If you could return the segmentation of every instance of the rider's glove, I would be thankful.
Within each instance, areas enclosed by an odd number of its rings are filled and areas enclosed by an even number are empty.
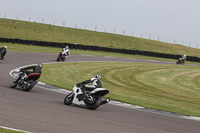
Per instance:
[[[79,87],[81,86],[81,83],[77,83],[76,86]]]

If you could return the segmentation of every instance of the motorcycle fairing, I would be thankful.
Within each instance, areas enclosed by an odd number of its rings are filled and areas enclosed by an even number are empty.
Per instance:
[[[105,88],[97,88],[90,92],[91,95],[94,94],[99,96],[102,97],[110,92],[109,91],[109,90]]]
[[[36,73],[32,73],[28,75],[28,79],[33,78],[35,80],[39,79],[41,75],[42,74]]]

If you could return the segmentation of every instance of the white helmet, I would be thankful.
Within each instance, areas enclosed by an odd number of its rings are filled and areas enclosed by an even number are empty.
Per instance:
[[[101,79],[101,76],[99,75],[95,75],[95,78],[100,79]]]

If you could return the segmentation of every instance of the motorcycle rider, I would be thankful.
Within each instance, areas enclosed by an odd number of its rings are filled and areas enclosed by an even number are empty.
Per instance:
[[[37,73],[42,74],[42,71],[43,65],[44,64],[40,63],[36,66],[31,66],[24,68],[20,69],[21,72],[22,70],[22,72],[27,74],[28,75],[31,73]],[[21,77],[20,75],[17,80],[14,82],[18,82],[18,81]],[[32,69],[33,69],[33,71],[29,71]]]
[[[27,75],[31,73],[37,73],[41,74],[42,72],[43,65],[44,64],[40,63],[36,66],[31,66],[24,68],[21,69],[21,71],[26,73]],[[33,69],[33,71],[30,71],[28,70]]]
[[[182,55],[181,59],[183,62],[184,63],[185,63],[186,57],[188,55],[185,54],[183,55]]]
[[[68,59],[69,53],[69,47],[67,45],[65,48],[63,48],[62,52],[64,53],[64,57],[65,55]]]
[[[6,55],[7,51],[7,46],[3,46],[5,47],[0,48],[0,52],[1,58],[0,59],[3,60],[5,55]]]
[[[87,94],[85,92],[86,89],[91,90],[95,89],[96,88],[102,88],[101,80],[101,76],[99,75],[95,75],[95,77],[90,79],[77,84],[77,86],[80,86],[78,87],[82,86],[81,89],[83,93],[83,95],[87,97]],[[92,83],[92,85],[83,85],[85,84],[89,84],[87,83]]]

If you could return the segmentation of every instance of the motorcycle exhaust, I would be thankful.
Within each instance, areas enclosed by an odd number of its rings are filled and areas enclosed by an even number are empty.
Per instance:
[[[101,105],[105,104],[109,102],[109,99],[102,99]]]

